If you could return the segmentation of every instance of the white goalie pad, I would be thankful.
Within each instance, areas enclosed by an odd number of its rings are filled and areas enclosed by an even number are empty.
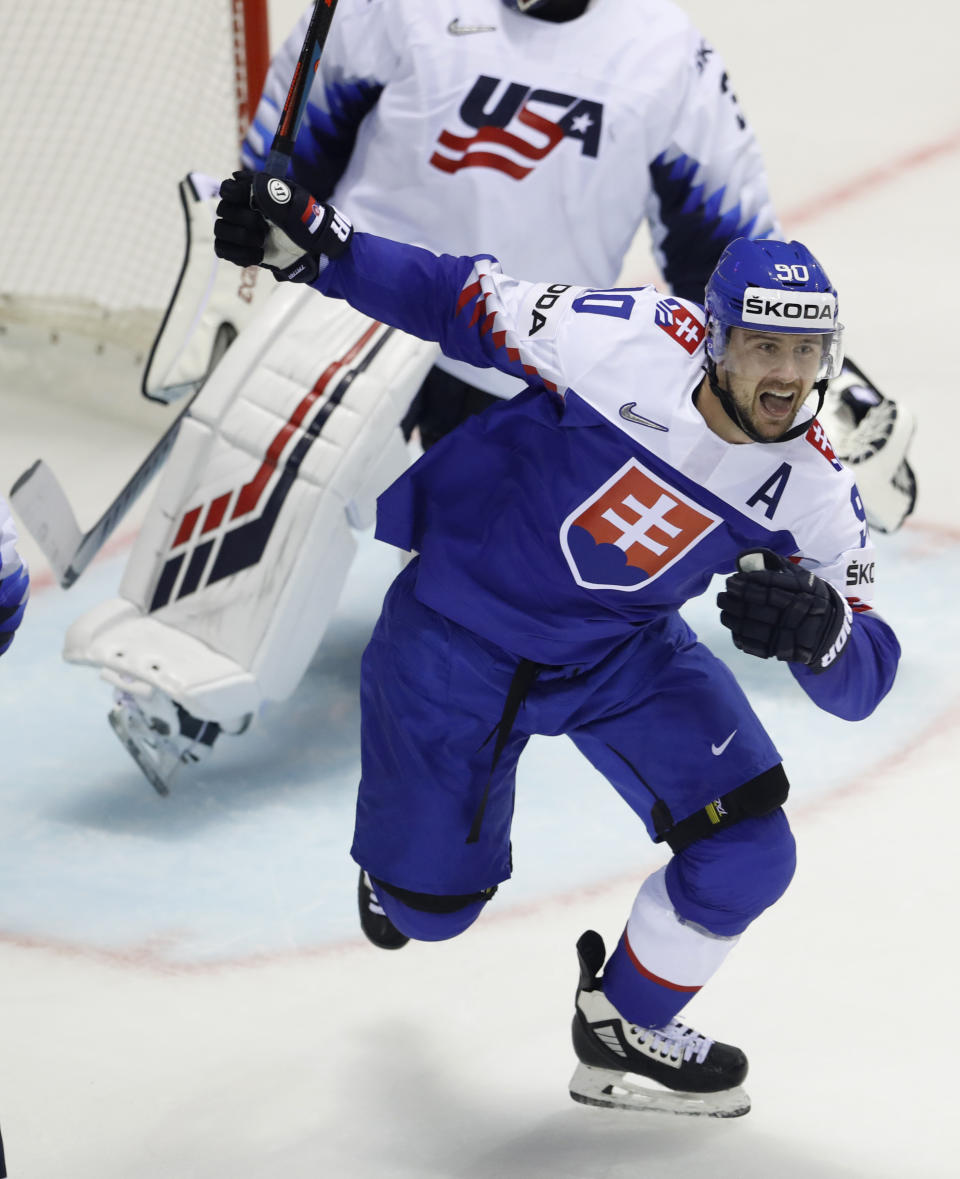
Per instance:
[[[67,661],[98,666],[107,680],[142,698],[158,687],[194,716],[228,725],[266,701],[286,699],[299,683],[334,613],[356,546],[351,528],[373,522],[376,496],[406,467],[409,457],[398,426],[438,349],[361,315],[340,300],[327,299],[300,285],[281,284],[217,366],[185,419],[124,574],[119,599],[101,604],[70,626],[63,651]]]
[[[883,397],[868,409],[858,423],[852,409],[842,399],[843,390],[863,382],[856,374],[845,370],[829,384],[823,407],[818,417],[838,457],[855,477],[869,525],[877,531],[888,533],[896,531],[913,509],[916,495],[915,481],[907,460],[907,453],[917,425],[913,413],[902,404]]]
[[[186,395],[195,393],[217,364],[228,347],[272,292],[272,278],[256,265],[242,269],[221,260],[214,254],[214,226],[219,195],[219,181],[194,171],[179,183],[179,194],[185,217],[186,248],[183,264],[174,292],[149,354],[141,385],[144,396],[168,404]]]

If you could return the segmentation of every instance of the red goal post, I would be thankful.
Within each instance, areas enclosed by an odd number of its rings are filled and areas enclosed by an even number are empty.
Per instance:
[[[234,23],[234,52],[236,65],[238,133],[238,144],[242,141],[256,110],[269,65],[269,33],[267,9],[267,0],[231,0]]]

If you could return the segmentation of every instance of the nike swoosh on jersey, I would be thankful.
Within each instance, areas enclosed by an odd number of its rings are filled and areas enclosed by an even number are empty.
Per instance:
[[[657,422],[633,412],[636,402],[629,402],[620,407],[619,414],[625,420],[664,432],[668,432],[669,428]]]
[[[736,734],[738,730],[735,729],[719,746],[711,744],[711,750],[714,756],[720,756],[726,749]]]
[[[458,18],[456,18],[450,22],[447,28],[448,33],[455,35],[466,35],[491,31],[496,31],[496,26],[474,25],[461,25]]]

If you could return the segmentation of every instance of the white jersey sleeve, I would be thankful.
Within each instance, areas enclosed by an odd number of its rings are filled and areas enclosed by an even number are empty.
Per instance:
[[[774,209],[760,148],[734,92],[722,58],[692,25],[677,35],[674,107],[664,140],[649,163],[650,183],[644,210],[650,226],[653,252],[674,293],[702,303],[705,283],[723,247],[735,237],[783,237]]]
[[[17,532],[9,506],[0,496],[0,654],[6,651],[13,639],[14,633],[21,623],[29,594],[30,579],[28,571],[16,549]]]
[[[804,438],[793,443],[793,450],[804,450],[796,444],[802,442],[813,455],[808,482],[801,489],[807,509],[792,528],[798,543],[797,563],[830,583],[848,602],[854,612],[865,612],[872,609],[875,579],[875,552],[862,499],[852,473],[839,461],[819,421],[815,421]]]
[[[385,9],[389,8],[388,0],[341,0],[321,55],[296,142],[293,169],[294,177],[320,199],[328,199],[350,158],[360,123],[377,101],[385,85],[395,76],[400,61],[392,45]],[[262,168],[282,111],[312,14],[311,6],[303,14],[271,62],[261,100],[244,144],[243,159],[246,167]]]
[[[13,570],[20,567],[21,561],[16,549],[18,534],[9,504],[4,498],[0,496],[0,580]]]

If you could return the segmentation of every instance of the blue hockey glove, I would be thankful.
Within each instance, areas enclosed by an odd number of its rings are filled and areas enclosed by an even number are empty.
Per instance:
[[[29,574],[25,565],[21,564],[9,571],[0,568],[0,654],[6,651],[12,642],[14,634],[22,619],[29,594]]]
[[[216,255],[240,266],[260,265],[272,271],[278,281],[312,282],[329,259],[338,257],[347,249],[353,230],[350,221],[331,205],[320,204],[306,189],[291,182],[244,170],[223,181],[214,229],[214,247]]]
[[[738,572],[727,578],[726,587],[717,597],[721,623],[731,630],[735,646],[751,655],[805,664],[818,674],[833,665],[844,650],[851,633],[852,612],[848,603],[829,583],[768,549],[760,548],[742,552],[738,558]]]

